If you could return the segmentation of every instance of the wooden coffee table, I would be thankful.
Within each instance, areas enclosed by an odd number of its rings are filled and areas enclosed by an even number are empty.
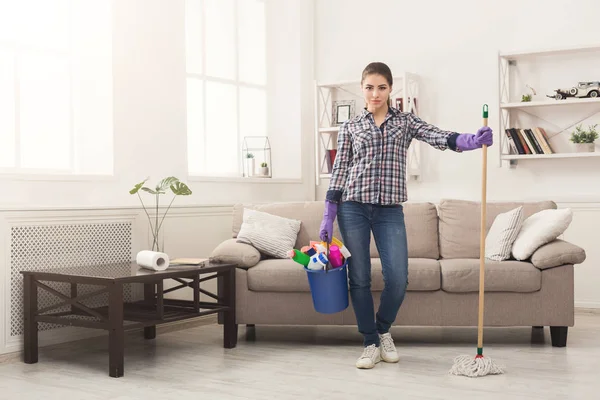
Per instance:
[[[219,313],[224,326],[224,348],[234,348],[237,343],[237,329],[235,311],[235,264],[214,264],[207,261],[204,266],[170,266],[166,271],[155,271],[142,268],[134,263],[97,265],[47,270],[43,272],[29,271],[22,271],[24,278],[24,362],[29,364],[38,362],[38,322],[109,330],[109,377],[120,377],[124,375],[124,331],[144,328],[144,338],[153,339],[156,335],[156,325],[212,314]],[[123,293],[123,284],[140,283],[144,284],[144,300],[132,302],[124,302]],[[38,287],[63,300],[58,304],[38,310]],[[193,300],[181,300],[165,299],[163,294],[188,287],[193,289]],[[85,306],[81,301],[108,292],[108,306],[91,308]],[[42,282],[61,282],[70,283],[70,297],[50,287]],[[200,283],[217,278],[218,295],[200,288]],[[101,289],[78,296],[78,288],[80,284],[100,285]],[[181,284],[164,291],[162,282],[166,279],[173,279]],[[200,301],[200,293],[214,299],[214,302]],[[70,311],[62,312],[50,312],[64,306],[70,306]]]

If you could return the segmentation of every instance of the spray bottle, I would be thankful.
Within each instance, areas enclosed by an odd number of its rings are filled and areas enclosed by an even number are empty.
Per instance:
[[[315,270],[320,270],[324,269],[328,262],[327,256],[322,253],[318,253],[320,254],[315,254],[314,256],[310,257],[310,261],[307,266],[308,269]]]

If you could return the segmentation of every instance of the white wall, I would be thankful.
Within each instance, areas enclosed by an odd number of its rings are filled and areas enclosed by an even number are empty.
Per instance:
[[[499,136],[498,93],[498,52],[546,48],[597,45],[600,37],[600,26],[597,22],[600,4],[593,0],[580,0],[569,3],[559,0],[510,0],[486,3],[472,0],[410,2],[406,1],[384,0],[368,3],[358,0],[316,1],[315,52],[316,78],[321,81],[358,80],[364,67],[371,61],[384,61],[395,71],[405,70],[419,74],[422,79],[420,111],[425,120],[445,129],[473,133],[480,127],[482,104],[487,103],[490,109],[489,125],[494,129],[496,144]],[[564,237],[585,248],[588,253],[588,260],[576,269],[576,300],[579,305],[600,307],[600,271],[596,267],[600,260],[600,253],[597,249],[593,226],[600,224],[600,158],[532,161],[519,163],[518,168],[498,167],[499,145],[488,150],[488,201],[502,200],[553,199],[562,207],[573,207],[576,217]],[[423,149],[422,182],[408,182],[409,201],[437,201],[442,198],[481,199],[481,152],[457,154],[449,151],[441,152],[425,145]],[[323,180],[316,190],[316,198],[323,199],[329,180]],[[567,74],[560,83],[576,83],[580,76]]]
[[[49,182],[44,179],[4,180],[0,208],[27,207],[127,206],[139,204],[137,197],[127,194],[134,184],[149,176],[153,183],[166,176],[173,175],[188,182],[186,155],[186,117],[184,0],[113,0],[113,34],[115,169],[114,178],[83,180],[58,178]],[[279,2],[268,2],[268,14],[279,16],[268,26],[274,33],[269,38],[270,43],[286,62],[281,64],[280,57],[271,57],[268,68],[273,75],[277,99],[271,112],[273,118],[269,123],[272,137],[274,173],[275,180],[246,181],[190,182],[194,196],[177,200],[176,204],[229,204],[239,201],[302,200],[314,197],[310,140],[313,124],[312,114],[306,115],[302,105],[312,105],[312,2],[286,1],[286,8]]]

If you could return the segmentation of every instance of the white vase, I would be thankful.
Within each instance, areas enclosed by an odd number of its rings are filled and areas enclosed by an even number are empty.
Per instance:
[[[254,176],[255,172],[255,159],[253,158],[247,158],[246,161],[246,173],[248,177],[250,177]]]
[[[595,150],[595,144],[593,143],[577,143],[575,144],[576,150],[576,152],[580,153],[585,152],[594,152]]]
[[[269,167],[262,167],[261,166],[260,171],[261,176],[268,176],[269,174]]]

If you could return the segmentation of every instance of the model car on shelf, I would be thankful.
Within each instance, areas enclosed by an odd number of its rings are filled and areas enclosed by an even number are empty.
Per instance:
[[[584,98],[598,98],[600,94],[600,81],[591,81],[587,82],[579,82],[578,85],[570,88],[565,88],[555,89],[555,95],[547,95],[547,97],[554,98],[558,100],[565,99],[569,97]]]

